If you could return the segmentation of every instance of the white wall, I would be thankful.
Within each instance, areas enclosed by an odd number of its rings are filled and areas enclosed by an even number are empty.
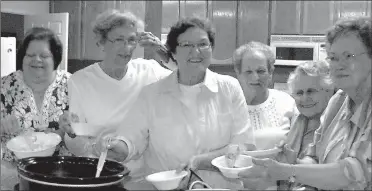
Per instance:
[[[5,1],[1,0],[1,12],[19,14],[25,15],[30,14],[38,14],[49,13],[49,6],[50,2],[48,1]]]

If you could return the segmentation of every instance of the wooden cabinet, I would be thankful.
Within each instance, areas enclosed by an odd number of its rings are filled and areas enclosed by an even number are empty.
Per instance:
[[[315,35],[321,35],[339,19],[354,16],[371,16],[371,1],[271,1],[272,5],[271,28],[271,34],[292,34]]]
[[[237,47],[250,41],[256,41],[264,43],[268,43],[269,37],[269,11],[270,1],[238,1],[238,21],[237,32],[238,38],[237,43]]]
[[[82,34],[82,28],[83,24],[81,19],[82,13],[82,1],[66,1],[52,0],[50,1],[51,5],[51,13],[59,13],[68,12],[69,14],[69,24],[68,45],[68,59],[80,59],[81,57],[82,39],[81,40]]]
[[[334,16],[335,12],[335,8],[334,1],[304,1],[303,17],[302,24],[302,34],[309,35],[324,34],[327,29],[334,23],[335,18]]]
[[[371,9],[370,2],[368,1],[336,1],[336,5],[335,3],[336,9],[336,20],[349,17],[356,16],[370,16]]]
[[[301,25],[300,27],[301,22],[300,18],[301,10],[301,2],[303,1],[271,1],[272,5],[271,20],[271,33],[274,34],[300,34],[301,30]]]
[[[223,60],[231,58],[233,53],[236,49],[237,33],[236,29],[237,25],[237,19],[236,15],[237,5],[237,1],[208,1],[209,5],[208,6],[208,16],[214,24],[216,31],[215,42],[215,46],[213,54],[213,57],[218,60]]]
[[[195,17],[206,18],[207,16],[208,6],[208,2],[205,0],[181,0],[180,3],[180,17]]]
[[[82,27],[83,39],[82,37],[83,42],[82,47],[82,59],[101,60],[103,59],[103,53],[102,48],[98,47],[96,43],[97,43],[96,37],[94,33],[93,32],[93,23],[96,19],[99,14],[109,9],[113,9],[116,8],[116,2],[114,1],[83,1],[83,7],[82,22],[84,23],[84,27]]]

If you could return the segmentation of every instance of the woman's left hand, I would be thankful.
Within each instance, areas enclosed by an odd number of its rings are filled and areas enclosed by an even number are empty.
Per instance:
[[[150,32],[139,32],[138,35],[139,40],[138,42],[140,46],[145,47],[156,48],[160,48],[162,46],[162,42],[161,41],[158,37],[154,35]]]
[[[191,183],[197,179],[189,181],[190,178],[192,176],[190,172],[190,170],[193,170],[195,173],[199,168],[199,166],[201,163],[202,158],[197,155],[192,157],[191,158],[187,164],[181,164],[176,170],[176,172],[186,171],[189,173],[181,182],[179,186],[179,189],[188,189],[188,184],[189,182]],[[195,185],[194,189],[195,188],[199,188],[198,187],[202,188],[203,187],[199,185]]]

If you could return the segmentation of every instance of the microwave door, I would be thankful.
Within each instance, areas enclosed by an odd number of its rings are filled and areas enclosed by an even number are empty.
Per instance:
[[[317,55],[315,46],[310,45],[306,46],[302,46],[298,44],[290,46],[286,45],[282,46],[278,45],[275,46],[275,50],[276,60],[275,64],[278,65],[295,65],[295,66],[302,62],[317,60]]]

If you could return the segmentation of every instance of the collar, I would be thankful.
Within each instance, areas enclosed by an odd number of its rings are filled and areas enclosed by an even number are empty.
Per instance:
[[[348,119],[360,128],[363,128],[358,125],[364,125],[362,124],[358,124],[360,119],[365,113],[361,113],[364,112],[371,112],[370,109],[371,106],[370,105],[371,104],[369,99],[366,99],[369,97],[366,97],[363,101],[356,109],[354,113],[351,112],[351,108],[350,103],[351,100],[349,96],[348,95],[342,107],[341,119],[345,120],[349,120]],[[362,111],[364,107],[367,104],[369,104],[367,110],[364,109],[366,111]]]
[[[164,79],[163,84],[161,90],[162,92],[167,93],[165,92],[171,93],[171,92],[175,93],[179,93],[181,92],[180,87],[178,81],[178,70],[175,70],[168,76]],[[207,90],[212,93],[217,93],[218,91],[218,82],[214,72],[213,72],[208,69],[207,68],[206,73],[204,79],[205,80],[201,83],[202,85],[202,90],[206,89]]]

